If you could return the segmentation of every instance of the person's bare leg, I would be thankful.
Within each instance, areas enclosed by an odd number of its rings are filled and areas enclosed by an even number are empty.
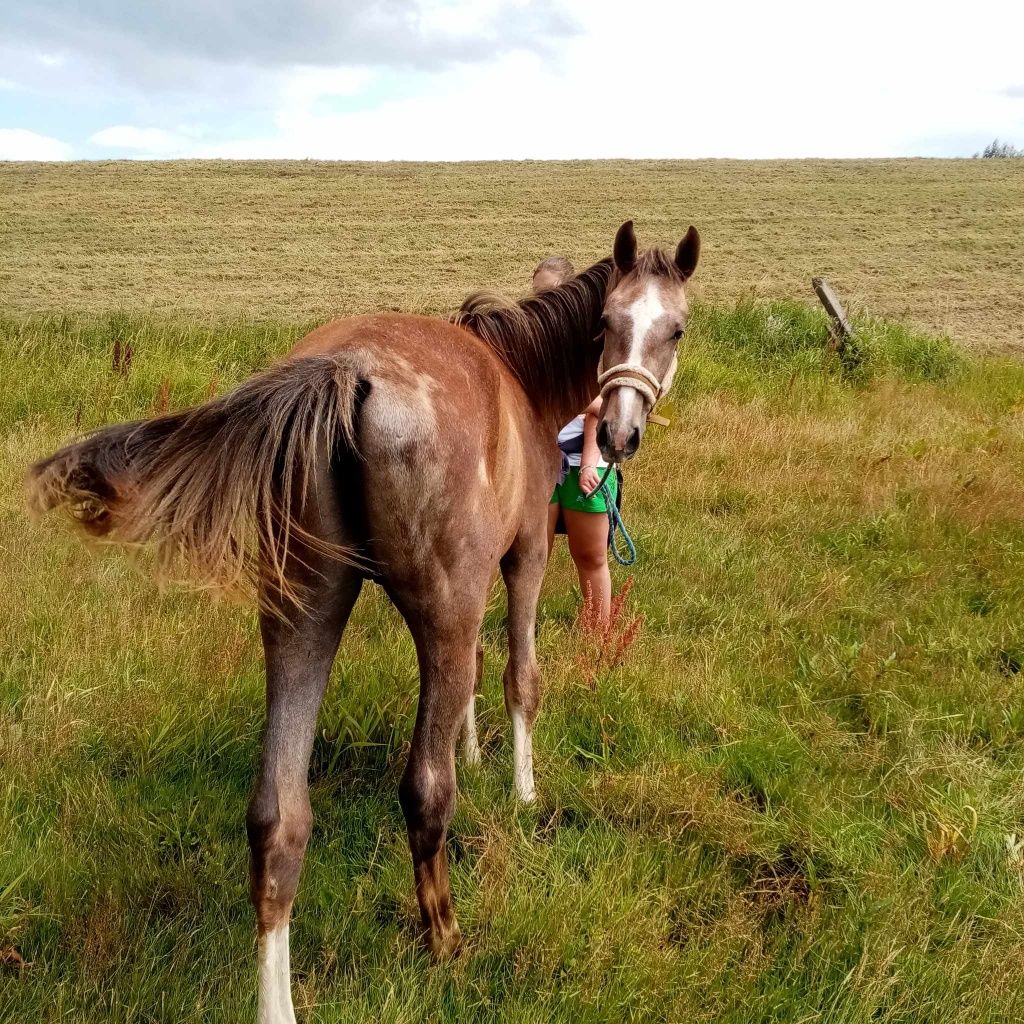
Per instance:
[[[586,621],[603,624],[607,621],[611,602],[611,577],[608,562],[608,519],[605,513],[564,510],[564,514],[571,556],[577,568],[581,590],[585,602],[589,601],[589,607],[584,609]]]

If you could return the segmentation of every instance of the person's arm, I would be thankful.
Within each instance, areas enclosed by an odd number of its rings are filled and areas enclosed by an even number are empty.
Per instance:
[[[602,401],[601,397],[596,399],[585,411],[584,416],[583,450],[581,456],[581,465],[579,479],[581,488],[585,493],[589,493],[596,489],[600,482],[600,475],[598,471],[598,466],[600,459],[600,450],[597,443],[597,432]]]

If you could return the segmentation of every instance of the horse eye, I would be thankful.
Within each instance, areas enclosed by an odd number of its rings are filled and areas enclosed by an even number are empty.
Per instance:
[[[679,341],[683,335],[683,330],[679,328],[672,336],[673,341]]]

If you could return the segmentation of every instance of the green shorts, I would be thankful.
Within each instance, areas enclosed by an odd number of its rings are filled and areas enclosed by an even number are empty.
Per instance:
[[[580,467],[570,467],[563,483],[556,485],[549,504],[558,505],[563,509],[586,512],[607,513],[607,504],[600,488],[590,499],[586,497],[580,487],[579,479]],[[605,482],[614,502],[617,494],[617,474],[613,468]],[[598,470],[599,478],[604,476],[605,468],[601,466]]]

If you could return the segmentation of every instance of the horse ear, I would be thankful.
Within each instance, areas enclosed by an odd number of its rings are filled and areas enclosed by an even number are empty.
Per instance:
[[[632,219],[622,224],[616,233],[613,249],[613,258],[618,269],[625,274],[630,272],[636,264],[637,242]]]
[[[698,262],[701,244],[700,236],[696,228],[691,225],[686,234],[680,242],[675,255],[675,262],[685,281],[693,274]]]

